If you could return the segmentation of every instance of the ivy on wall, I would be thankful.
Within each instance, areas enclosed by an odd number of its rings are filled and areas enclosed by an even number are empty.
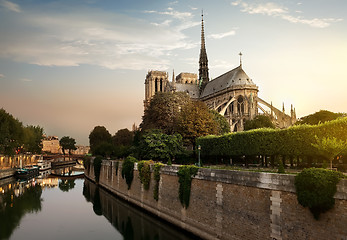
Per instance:
[[[154,164],[153,171],[153,176],[155,181],[155,185],[153,191],[153,196],[156,201],[158,201],[159,197],[159,190],[160,174],[160,170],[163,165],[164,164],[159,163],[155,163],[157,164]]]
[[[133,181],[134,173],[133,174],[134,167],[134,163],[137,161],[136,158],[132,157],[133,156],[129,156],[123,161],[122,168],[122,177],[124,180],[124,177],[128,186],[128,190],[130,189],[132,181]]]
[[[93,162],[94,170],[95,180],[97,184],[99,181],[100,173],[101,169],[102,157],[96,157]]]
[[[138,165],[139,176],[141,183],[142,183],[145,190],[148,190],[149,188],[151,177],[151,169],[150,167],[152,162],[154,161],[139,161],[137,167]]]
[[[183,207],[188,208],[190,199],[191,186],[192,178],[193,177],[197,174],[199,168],[193,165],[184,165],[179,167],[179,172],[178,170],[177,174],[179,178],[179,198],[181,203]]]
[[[343,178],[343,174],[339,172],[324,169],[320,168],[308,168],[310,169],[305,169],[295,177],[295,184],[297,195],[298,202],[303,206],[309,208],[315,219],[319,219],[320,214],[325,212],[329,210],[334,207],[335,201],[334,196],[336,192],[337,188],[336,186],[340,179]]]
[[[118,174],[119,164],[118,160],[115,164],[116,172],[116,177]]]

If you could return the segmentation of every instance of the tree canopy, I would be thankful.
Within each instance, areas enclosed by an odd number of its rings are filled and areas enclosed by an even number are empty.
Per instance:
[[[75,139],[72,138],[68,136],[65,136],[61,138],[59,142],[61,147],[62,147],[63,154],[65,155],[65,150],[69,150],[69,154],[71,154],[71,150],[75,150],[77,149],[75,145],[76,143]]]
[[[180,112],[183,107],[191,102],[190,97],[186,93],[180,92],[173,92],[175,93],[167,92],[157,92],[153,97],[148,107],[144,113],[143,120],[140,126],[142,130],[155,129],[161,129],[164,133],[169,134],[174,133],[176,120]]]
[[[264,115],[260,115],[256,116],[253,120],[247,120],[244,125],[244,130],[248,130],[262,128],[275,128],[275,125],[274,125],[269,117]]]
[[[112,144],[112,136],[104,126],[96,126],[94,128],[89,135],[89,139],[90,147],[92,154],[95,155],[95,152],[98,146],[104,143]]]
[[[218,134],[218,123],[214,119],[214,115],[211,113],[206,104],[200,101],[193,101],[183,107],[177,119],[177,132],[181,134],[183,138],[187,140],[191,144],[195,147],[195,139],[202,136],[213,134]]]
[[[140,141],[141,156],[146,159],[161,160],[168,161],[172,159],[177,154],[181,153],[182,149],[183,149],[182,136],[179,134],[168,135],[163,133],[159,130],[151,130],[143,134]]]
[[[347,116],[345,113],[336,113],[329,111],[325,110],[321,110],[319,111],[314,113],[303,117],[296,123],[297,125],[301,124],[316,125],[320,123],[324,123],[325,122],[334,120],[340,117],[344,117]]]
[[[126,128],[124,129],[122,129],[118,130],[114,136],[112,136],[113,143],[116,147],[117,145],[120,146],[120,145],[127,146],[131,146],[133,142],[134,137],[134,133]]]
[[[210,112],[212,115],[214,120],[217,124],[217,134],[220,135],[227,134],[225,133],[230,133],[230,125],[224,116],[223,116],[216,111],[214,110],[210,110]]]
[[[23,128],[24,136],[24,151],[38,154],[41,153],[42,149],[43,129],[43,128],[39,126],[34,126],[30,125],[28,126]]]

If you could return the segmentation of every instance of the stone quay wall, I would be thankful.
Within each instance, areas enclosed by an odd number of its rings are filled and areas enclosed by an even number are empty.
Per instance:
[[[192,179],[190,204],[187,209],[183,208],[180,202],[178,194],[179,185],[177,176],[178,166],[162,166],[161,171],[161,177],[159,185],[159,198],[157,202],[153,197],[153,188],[155,184],[152,176],[149,190],[144,190],[135,165],[134,178],[130,190],[121,175],[121,162],[113,161],[103,161],[100,174],[99,185],[105,188],[116,195],[148,211],[153,214],[190,232],[204,239],[270,239],[274,240],[295,239],[330,239],[347,240],[347,180],[341,180],[338,186],[338,190],[335,196],[335,204],[334,208],[323,214],[318,221],[314,219],[309,209],[301,206],[297,201],[295,192],[294,175],[209,169],[199,169],[198,174]],[[94,174],[93,163],[85,172],[87,178],[94,180]]]

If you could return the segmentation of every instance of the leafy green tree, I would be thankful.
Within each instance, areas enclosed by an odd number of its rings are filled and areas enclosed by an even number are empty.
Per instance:
[[[313,114],[308,115],[301,118],[300,119],[296,124],[298,125],[301,124],[316,125],[320,123],[324,123],[325,122],[334,120],[340,117],[344,117],[347,116],[346,113],[335,113],[330,111],[324,110],[320,110],[320,111]]]
[[[275,125],[274,125],[269,117],[264,115],[260,115],[256,116],[253,120],[247,120],[244,125],[244,130],[248,130],[262,128],[275,128]]]
[[[142,123],[141,122],[140,128],[144,130],[153,129],[161,129],[164,133],[169,134],[174,133],[175,129],[176,118],[177,118],[181,110],[185,105],[190,103],[191,101],[190,97],[185,93],[181,92],[177,92],[173,93],[169,92],[161,93],[163,92],[157,92],[153,97],[147,109],[145,110]]]
[[[182,151],[183,147],[182,138],[180,134],[167,135],[158,130],[149,131],[143,135],[140,141],[140,145],[139,147],[141,152],[141,156],[146,159],[159,160],[167,161],[171,160],[178,154]]]
[[[222,135],[228,133],[230,133],[230,125],[224,116],[223,116],[216,111],[214,110],[210,110],[210,111],[213,116],[214,121],[218,122],[217,123],[217,125],[218,131],[217,129],[218,135]]]
[[[315,136],[317,142],[311,145],[316,148],[318,153],[329,160],[330,162],[330,169],[332,169],[332,162],[334,158],[346,152],[347,152],[347,141],[342,140],[334,137],[328,138],[330,137],[324,137],[320,139],[316,136]]]
[[[17,149],[22,146],[23,140],[23,128],[22,124],[19,120],[14,118],[11,114],[7,113],[4,109],[0,109],[0,153],[10,156],[10,155],[14,155]]]
[[[62,147],[63,154],[65,155],[65,150],[69,150],[69,155],[71,155],[71,150],[75,150],[77,149],[75,145],[76,143],[75,139],[72,138],[68,136],[65,136],[61,138],[59,142],[61,147]]]
[[[94,153],[93,154],[97,156],[100,156],[108,158],[112,156],[110,155],[113,155],[115,151],[115,147],[112,143],[106,142],[102,142],[94,149]]]
[[[183,107],[177,119],[177,132],[181,134],[183,138],[195,147],[195,139],[202,136],[213,134],[218,134],[218,123],[214,119],[214,117],[209,110],[206,104],[200,101],[193,101]]]
[[[36,154],[40,154],[42,150],[43,129],[43,128],[39,126],[34,126],[30,125],[28,126],[27,126],[23,129],[24,133],[24,150],[27,152],[35,153]]]
[[[91,132],[89,135],[89,139],[90,147],[92,154],[95,155],[95,152],[98,146],[99,145],[103,143],[112,143],[112,136],[104,126],[96,126]]]
[[[130,145],[132,145],[134,137],[134,133],[126,128],[125,129],[121,129],[116,132],[116,133],[112,138],[114,145],[132,146]]]

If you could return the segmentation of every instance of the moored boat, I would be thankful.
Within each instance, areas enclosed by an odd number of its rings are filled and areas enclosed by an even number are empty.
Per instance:
[[[51,169],[51,161],[40,159],[39,159],[37,163],[37,165],[39,169],[39,171],[44,171],[50,169]]]
[[[30,167],[20,168],[16,170],[15,177],[20,179],[24,179],[36,176],[39,174],[39,168],[36,166],[32,166]]]

